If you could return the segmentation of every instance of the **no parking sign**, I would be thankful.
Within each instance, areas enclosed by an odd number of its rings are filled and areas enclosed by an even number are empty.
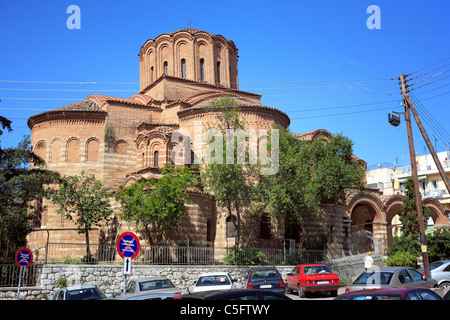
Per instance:
[[[138,237],[134,233],[130,232],[123,232],[119,237],[116,245],[118,254],[124,259],[124,266],[123,270],[124,278],[124,295],[126,295],[126,283],[127,275],[131,274],[131,260],[136,257],[139,253],[140,249],[140,243]]]
[[[138,238],[134,233],[130,232],[123,232],[119,237],[117,241],[117,250],[119,255],[123,258],[129,258],[133,259],[134,258],[138,255],[140,248],[140,243]]]
[[[21,299],[20,298],[20,290],[22,278],[24,277],[26,268],[32,264],[33,260],[33,255],[30,249],[26,248],[22,248],[18,250],[16,254],[15,259],[16,264],[20,267],[19,275],[19,279],[17,296],[17,300]]]
[[[26,248],[22,248],[18,250],[15,257],[16,264],[20,267],[28,267],[33,261],[33,255],[30,249]]]

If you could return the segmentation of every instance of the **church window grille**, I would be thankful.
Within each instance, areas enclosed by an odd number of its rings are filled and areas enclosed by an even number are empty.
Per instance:
[[[220,76],[220,61],[217,61],[217,84],[220,84],[221,81]]]
[[[160,152],[156,151],[154,153],[154,167],[158,167],[159,163],[158,164],[159,160],[159,153]]]
[[[181,61],[181,74],[183,79],[186,79],[186,61],[187,60],[183,59]]]
[[[200,80],[203,81],[205,80],[204,77],[205,79],[204,74],[204,59],[202,59],[204,58],[200,59]]]
[[[167,75],[168,75],[168,62],[166,61],[165,60],[163,64],[164,66],[164,74]]]

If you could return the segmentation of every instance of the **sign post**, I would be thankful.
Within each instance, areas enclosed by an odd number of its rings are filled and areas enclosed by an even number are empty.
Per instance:
[[[131,263],[132,259],[138,255],[140,248],[140,243],[138,237],[134,233],[130,232],[123,232],[119,237],[116,244],[118,253],[124,260],[123,275],[124,273],[124,295],[126,295],[126,291],[127,275],[131,275]]]
[[[21,283],[26,271],[26,269],[33,261],[33,255],[30,249],[26,248],[22,248],[18,250],[16,254],[15,259],[16,264],[20,267],[19,275],[19,279],[17,296],[17,300],[21,299],[20,298],[20,291]]]

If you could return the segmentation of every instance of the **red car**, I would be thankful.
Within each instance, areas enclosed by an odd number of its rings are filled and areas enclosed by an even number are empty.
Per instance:
[[[332,272],[326,264],[304,264],[302,265],[298,265],[293,269],[292,273],[287,274],[286,281],[286,290],[289,294],[293,289],[298,292],[299,297],[305,297],[306,292],[330,292],[332,296],[336,297],[339,287],[339,278],[337,274]]]

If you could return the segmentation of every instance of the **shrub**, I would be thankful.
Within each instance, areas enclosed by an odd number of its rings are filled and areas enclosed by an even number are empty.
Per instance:
[[[403,266],[417,268],[417,256],[416,254],[409,251],[398,251],[388,257],[386,261],[386,265],[389,266]]]

